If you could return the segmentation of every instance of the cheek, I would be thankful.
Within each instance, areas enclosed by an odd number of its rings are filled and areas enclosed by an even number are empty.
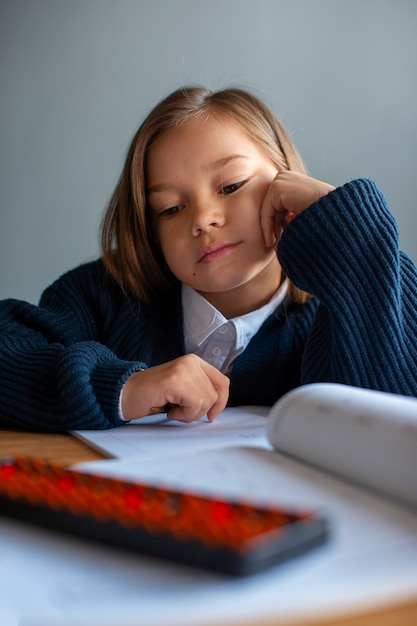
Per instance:
[[[168,228],[160,228],[158,231],[158,238],[163,257],[173,273],[176,274],[176,270],[181,264],[181,259],[183,259],[186,252],[183,245],[182,247],[181,240]]]
[[[160,245],[163,257],[168,264],[169,265],[171,265],[171,259],[175,259],[175,253],[174,253],[172,248],[169,244],[169,240],[166,240],[162,238],[159,238]]]
[[[262,205],[263,197],[259,193],[252,196],[244,205],[240,207],[237,224],[244,228],[250,234],[253,239],[257,239],[262,235],[260,210]]]
[[[172,237],[169,230],[166,226],[166,224],[161,225],[159,223],[155,229],[156,236],[160,247],[165,257],[170,248],[170,244],[172,241]]]
[[[260,220],[260,214],[263,202],[268,191],[271,183],[267,180],[256,186],[256,188],[252,189],[250,194],[248,198],[247,212],[251,211],[254,222],[257,220]]]

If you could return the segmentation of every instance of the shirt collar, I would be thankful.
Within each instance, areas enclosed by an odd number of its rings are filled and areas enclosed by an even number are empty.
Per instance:
[[[198,347],[217,329],[224,324],[231,323],[235,326],[238,334],[243,334],[247,339],[245,343],[255,334],[265,320],[276,308],[282,301],[286,294],[289,281],[285,280],[268,303],[257,309],[244,315],[233,318],[229,320],[202,296],[189,286],[182,284],[181,294],[184,325],[184,335],[189,339]]]

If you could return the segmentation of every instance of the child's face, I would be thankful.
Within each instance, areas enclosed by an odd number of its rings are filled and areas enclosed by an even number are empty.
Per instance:
[[[149,151],[147,163],[147,190],[152,216],[165,260],[176,277],[199,292],[228,317],[241,314],[257,308],[269,300],[279,286],[281,271],[274,249],[265,247],[260,225],[260,209],[265,195],[278,169],[236,123],[226,119],[222,121],[211,116],[201,120],[192,120],[162,136]]]

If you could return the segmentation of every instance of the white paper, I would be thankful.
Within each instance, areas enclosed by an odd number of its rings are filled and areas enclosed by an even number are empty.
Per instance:
[[[119,428],[104,431],[90,430],[73,431],[75,435],[97,449],[111,457],[122,458],[133,456],[140,458],[212,448],[224,445],[251,445],[269,447],[266,436],[266,419],[269,411],[268,407],[251,407],[226,408],[213,423],[204,418],[190,424],[186,424],[176,421],[168,420],[165,414],[147,417],[129,423]]]

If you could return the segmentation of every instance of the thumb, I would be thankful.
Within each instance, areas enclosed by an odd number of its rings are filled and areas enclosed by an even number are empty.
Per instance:
[[[266,247],[273,247],[276,243],[283,229],[286,225],[289,213],[282,204],[279,190],[276,179],[274,179],[270,186],[262,204],[260,214],[261,227]]]

